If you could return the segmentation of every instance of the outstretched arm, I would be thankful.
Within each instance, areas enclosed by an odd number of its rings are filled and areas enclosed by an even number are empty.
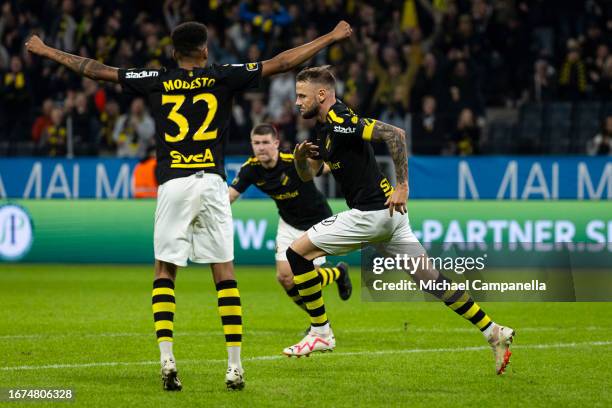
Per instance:
[[[119,82],[118,68],[106,66],[94,60],[67,53],[46,45],[37,35],[33,35],[26,43],[26,49],[34,54],[53,60],[65,66],[80,75],[96,80],[102,80],[112,82]]]
[[[262,62],[262,75],[264,77],[288,71],[298,66],[311,58],[320,51],[325,48],[336,42],[349,37],[352,33],[351,27],[346,21],[341,21],[332,31],[308,43],[292,49],[282,52],[271,59]]]
[[[407,160],[408,162],[405,131],[397,127],[379,121],[375,121],[370,140],[378,142],[384,141],[387,145],[394,164],[396,175],[396,186],[394,191],[385,204],[389,206],[391,216],[394,210],[398,211],[402,214],[406,214],[406,203],[408,196],[408,169]]]

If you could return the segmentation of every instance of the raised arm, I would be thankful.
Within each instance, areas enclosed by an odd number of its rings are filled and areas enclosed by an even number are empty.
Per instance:
[[[324,161],[316,159],[318,156],[318,147],[312,143],[308,142],[304,142],[296,145],[294,152],[294,162],[298,175],[303,182],[311,181],[319,172]]]
[[[37,35],[32,35],[26,43],[26,47],[29,52],[52,60],[65,66],[81,76],[84,76],[96,80],[100,80],[112,82],[119,82],[118,68],[107,66],[94,60],[67,53],[46,45]]]
[[[346,21],[341,21],[332,31],[308,43],[292,49],[282,52],[271,59],[262,62],[262,76],[268,76],[288,71],[298,66],[311,58],[323,49],[338,41],[349,37],[352,33],[351,27]]]
[[[387,145],[394,164],[396,175],[396,185],[393,193],[388,199],[386,203],[389,207],[391,216],[394,210],[398,211],[402,214],[406,214],[406,203],[408,196],[408,167],[407,163],[408,159],[407,154],[405,131],[397,127],[379,121],[375,121],[371,136],[371,140],[375,142],[380,142],[384,141]]]

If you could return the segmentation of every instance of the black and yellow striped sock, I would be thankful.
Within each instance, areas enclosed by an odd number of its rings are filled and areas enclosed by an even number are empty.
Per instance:
[[[174,282],[170,279],[162,278],[154,280],[152,295],[152,308],[157,339],[158,343],[163,342],[173,342],[174,315],[176,308],[174,292]]]
[[[472,298],[469,294],[462,290],[455,291],[448,291],[451,292],[447,298],[445,295],[445,304],[458,314],[462,316],[476,326],[481,332],[486,330],[493,322],[492,320]]]
[[[285,290],[287,294],[297,306],[301,308],[302,310],[307,311],[306,307],[300,295],[299,294],[297,286],[294,285],[291,289],[287,289]]]
[[[324,287],[330,285],[337,280],[340,276],[340,271],[338,267],[326,268],[320,267],[316,270],[321,277],[321,286]]]
[[[243,331],[242,322],[242,311],[239,291],[235,280],[224,280],[216,284],[216,289],[218,293],[218,309],[221,319],[227,347],[240,347],[241,345]]]
[[[287,258],[291,266],[292,271],[294,275],[294,282],[310,316],[311,325],[316,327],[321,326],[325,326],[328,322],[324,302],[322,295],[321,277],[314,268],[313,262],[305,259],[290,248],[287,249]]]
[[[326,268],[318,267],[317,272],[321,278],[321,287],[323,288],[329,285],[334,282],[338,279],[340,275],[340,271],[338,267]],[[297,306],[306,311],[307,311],[306,307],[303,300],[299,294],[297,286],[294,286],[290,289],[285,290],[287,294]]]
[[[492,320],[473,299],[470,295],[463,290],[452,290],[442,291],[434,290],[428,292],[441,300],[450,308],[458,314],[468,320],[477,327],[482,332],[494,323]],[[440,274],[436,282],[437,283],[446,282],[450,283],[452,281]]]

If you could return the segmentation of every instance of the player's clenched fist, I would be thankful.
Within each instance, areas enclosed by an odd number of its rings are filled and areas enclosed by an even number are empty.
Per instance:
[[[350,37],[352,33],[352,29],[350,25],[346,21],[342,20],[344,21],[339,22],[332,32],[332,35],[335,41],[339,41],[344,39]]]
[[[26,42],[25,44],[28,51],[33,53],[36,54],[40,54],[44,51],[45,46],[44,42],[36,35],[32,35]]]

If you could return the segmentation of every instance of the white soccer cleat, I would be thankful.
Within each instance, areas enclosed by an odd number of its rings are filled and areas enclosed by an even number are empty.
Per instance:
[[[495,366],[496,374],[503,374],[509,362],[511,356],[510,345],[512,344],[515,333],[513,329],[495,324],[492,331],[491,335],[488,340],[494,353],[496,365]]]
[[[173,357],[167,357],[162,360],[161,365],[161,376],[163,385],[163,389],[167,391],[178,391],[182,390],[182,385],[180,379],[178,378],[178,374],[175,361]]]
[[[326,335],[318,335],[312,330],[298,343],[283,350],[283,353],[289,357],[296,356],[294,357],[308,356],[314,352],[324,352],[333,351],[336,345],[335,338],[331,329],[329,331]]]
[[[228,390],[241,390],[245,387],[244,376],[244,369],[234,366],[229,366],[226,372],[225,381]]]

